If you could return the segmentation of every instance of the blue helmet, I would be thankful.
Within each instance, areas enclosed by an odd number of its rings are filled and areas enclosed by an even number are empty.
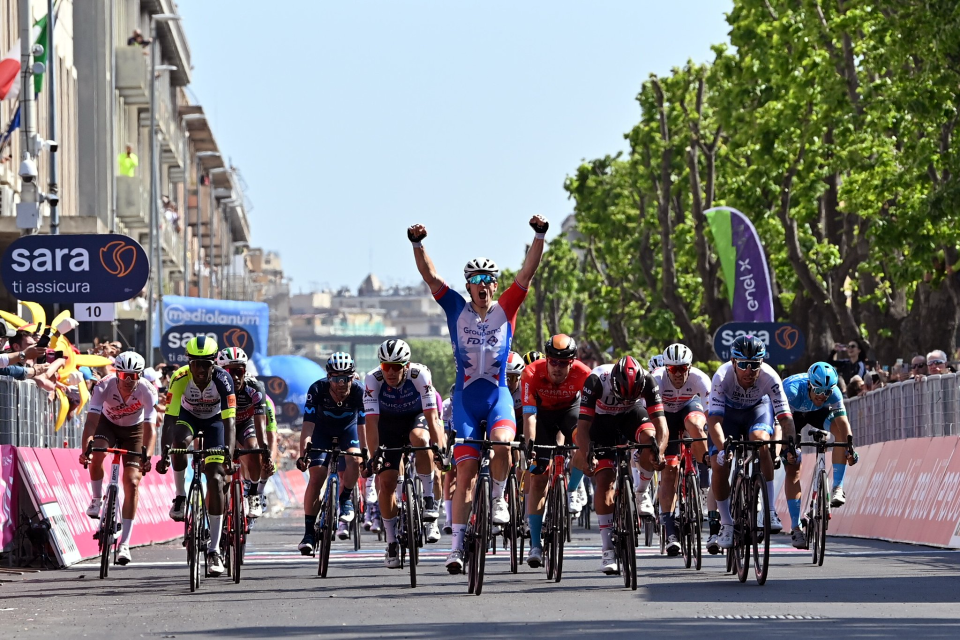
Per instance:
[[[741,335],[735,339],[731,347],[731,357],[740,360],[762,360],[767,356],[767,352],[765,344],[760,338],[752,335]]]
[[[822,361],[812,364],[807,373],[809,384],[817,395],[826,395],[832,392],[838,383],[839,379],[838,373],[832,365]]]

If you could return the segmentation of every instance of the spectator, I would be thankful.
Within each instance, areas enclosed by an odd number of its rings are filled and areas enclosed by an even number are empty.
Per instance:
[[[947,357],[945,352],[941,350],[933,350],[927,354],[926,359],[927,368],[930,375],[940,375],[948,373],[947,364]]]
[[[836,343],[830,356],[829,363],[835,367],[844,381],[849,383],[853,376],[859,376],[862,380],[867,370],[865,345],[857,339],[853,339],[845,343]]]
[[[128,46],[137,46],[146,47],[151,44],[152,40],[148,38],[144,38],[140,30],[138,29],[134,29],[132,35],[128,38],[127,43]]]
[[[846,392],[846,396],[849,398],[854,398],[859,396],[865,394],[867,390],[864,385],[864,381],[860,376],[856,375],[852,377],[847,385]]]
[[[928,375],[927,365],[925,356],[921,355],[917,355],[912,358],[910,368],[910,372],[909,376],[910,378],[922,380]]]
[[[139,164],[139,160],[137,155],[133,153],[132,146],[128,143],[125,147],[125,151],[118,156],[118,173],[123,176],[130,177],[135,177],[137,168]]]
[[[168,198],[165,195],[163,200],[165,221],[173,226],[177,234],[181,231],[179,223],[180,219],[177,205]]]

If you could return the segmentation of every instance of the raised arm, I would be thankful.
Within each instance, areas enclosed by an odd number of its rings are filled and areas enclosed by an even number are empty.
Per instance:
[[[516,277],[517,282],[524,288],[528,288],[536,271],[539,266],[543,252],[545,241],[545,234],[549,227],[548,221],[542,216],[536,215],[531,218],[529,223],[535,232],[534,240],[527,253],[522,267]]]
[[[417,224],[408,228],[407,235],[412,244],[417,267],[420,274],[432,293],[436,292],[443,285],[443,281],[437,274],[434,265],[422,245],[422,241],[427,235],[427,231],[423,225]]]

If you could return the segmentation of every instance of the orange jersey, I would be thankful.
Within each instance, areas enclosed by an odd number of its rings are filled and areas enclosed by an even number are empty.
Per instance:
[[[587,378],[591,372],[590,368],[578,360],[575,360],[564,383],[556,385],[551,382],[548,376],[546,359],[540,359],[527,366],[524,370],[521,379],[521,385],[523,408],[525,414],[536,413],[538,408],[549,410],[564,409],[578,404],[580,393]]]

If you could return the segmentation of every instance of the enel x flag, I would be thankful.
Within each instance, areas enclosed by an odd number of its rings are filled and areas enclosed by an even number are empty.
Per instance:
[[[727,286],[729,301],[732,309],[734,322],[774,322],[773,301],[769,271],[763,248],[755,228],[745,214],[731,207],[716,207],[704,212],[712,231]]]

